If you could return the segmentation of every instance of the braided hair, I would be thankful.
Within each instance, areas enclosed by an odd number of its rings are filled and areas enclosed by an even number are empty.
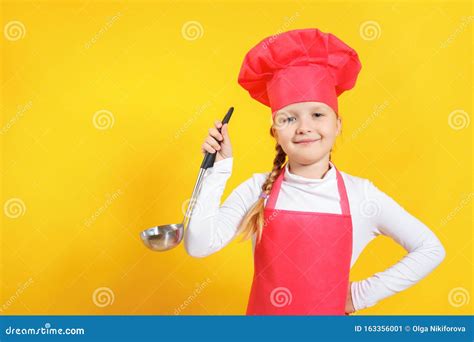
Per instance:
[[[262,186],[262,193],[257,201],[250,209],[241,222],[237,231],[237,235],[242,234],[242,241],[249,239],[255,233],[257,237],[257,243],[260,242],[264,226],[266,226],[266,222],[264,222],[264,200],[269,196],[274,183],[280,174],[286,159],[286,154],[280,145],[277,143],[275,147],[276,155],[273,161],[273,167]],[[270,130],[270,134],[274,137],[274,132],[272,127]]]

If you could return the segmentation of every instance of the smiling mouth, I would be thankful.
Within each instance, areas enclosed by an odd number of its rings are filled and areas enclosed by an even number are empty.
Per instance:
[[[295,144],[302,145],[309,145],[313,143],[322,140],[320,139],[307,139],[309,140],[304,140],[300,142],[294,142]]]

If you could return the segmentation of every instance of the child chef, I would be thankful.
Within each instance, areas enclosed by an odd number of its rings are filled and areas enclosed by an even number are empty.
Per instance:
[[[185,236],[185,246],[188,253],[195,257],[204,257],[218,251],[240,234],[244,239],[251,238],[254,258],[254,275],[247,308],[247,315],[343,315],[375,305],[381,300],[414,285],[436,268],[445,257],[445,251],[439,240],[431,230],[368,180],[351,175],[339,170],[331,160],[331,152],[342,125],[341,117],[338,109],[338,95],[354,87],[361,66],[357,52],[332,34],[311,28],[290,31],[262,40],[246,54],[237,81],[254,99],[271,108],[273,123],[269,131],[276,143],[272,170],[265,173],[257,173],[234,189],[221,206],[221,199],[227,180],[231,175],[233,159],[228,127],[217,120],[202,146],[202,152],[217,153],[215,166],[207,170],[197,202],[199,210],[195,210]],[[361,281],[349,282],[350,270],[368,243],[379,235],[384,235],[393,239],[408,252],[402,259],[387,269]]]

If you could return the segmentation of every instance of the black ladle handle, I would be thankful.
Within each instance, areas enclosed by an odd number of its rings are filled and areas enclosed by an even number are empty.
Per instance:
[[[217,151],[213,153],[207,152],[206,152],[205,156],[201,165],[201,169],[207,170],[205,169],[209,168],[213,167],[215,160],[217,152]],[[221,130],[221,129],[223,125],[229,122],[231,117],[234,110],[234,107],[230,107],[227,113],[222,121],[222,126],[218,130],[220,134]]]

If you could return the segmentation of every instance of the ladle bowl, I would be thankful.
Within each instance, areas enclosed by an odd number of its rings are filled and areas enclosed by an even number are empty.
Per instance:
[[[206,152],[205,156],[201,165],[198,177],[196,182],[182,223],[178,224],[172,224],[156,226],[144,230],[140,233],[140,237],[146,247],[154,251],[167,251],[179,245],[183,238],[190,221],[194,207],[200,191],[204,174],[207,168],[213,167],[217,152],[212,153]],[[227,113],[222,121],[222,125],[229,122],[233,112],[234,108],[230,107]],[[217,130],[221,131],[222,126]]]

